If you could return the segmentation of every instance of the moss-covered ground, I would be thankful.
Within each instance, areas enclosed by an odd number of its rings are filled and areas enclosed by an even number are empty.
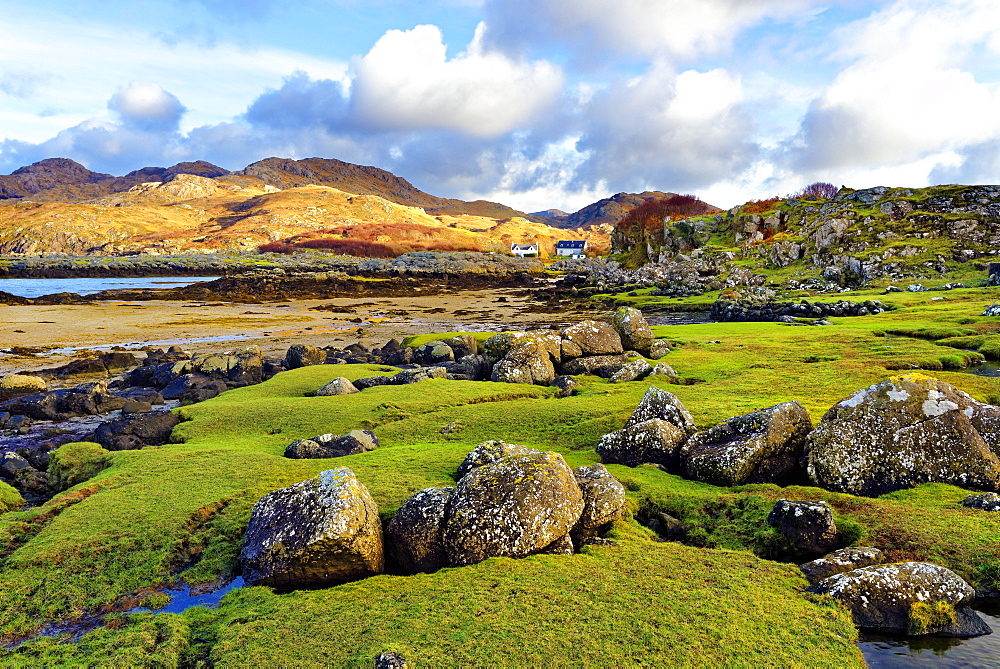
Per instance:
[[[993,517],[960,507],[965,491],[946,485],[927,485],[872,500],[810,488],[766,485],[721,488],[685,480],[652,467],[608,467],[628,487],[633,517],[615,525],[615,545],[588,547],[581,555],[488,560],[480,565],[409,577],[390,574],[327,589],[280,594],[258,587],[235,590],[214,610],[196,607],[182,614],[122,613],[138,604],[163,605],[163,587],[173,583],[208,584],[231,577],[250,509],[259,496],[334,466],[347,465],[365,482],[386,519],[413,491],[451,483],[464,454],[483,439],[500,439],[562,452],[572,467],[597,461],[593,448],[602,434],[621,427],[650,383],[612,384],[587,376],[575,397],[557,399],[549,387],[433,380],[409,386],[379,386],[343,398],[307,396],[332,378],[392,373],[382,366],[306,367],[180,410],[185,421],[175,429],[173,445],[107,454],[89,445],[68,453],[58,479],[72,487],[41,507],[0,514],[0,635],[9,644],[0,665],[160,665],[369,666],[376,653],[391,649],[425,665],[657,664],[664,665],[863,666],[848,613],[801,592],[806,584],[793,564],[773,561],[779,540],[763,519],[777,498],[829,500],[841,525],[858,542],[887,550],[894,559],[926,559],[950,567],[978,586],[1000,583],[1000,532]],[[900,309],[874,317],[834,319],[831,327],[795,327],[768,322],[655,327],[657,334],[678,344],[666,359],[691,385],[662,385],[680,397],[703,428],[738,414],[790,399],[802,401],[815,421],[836,401],[905,365],[936,360],[961,349],[936,345],[957,336],[990,339],[1000,333],[1000,321],[979,316],[1000,289],[967,290],[936,294],[892,294]],[[374,430],[383,445],[376,451],[334,460],[287,460],[281,455],[289,440],[361,427]],[[662,542],[636,520],[662,510],[689,524],[688,546]],[[999,380],[948,370],[934,373],[982,400],[1000,401]],[[34,636],[48,624],[84,620],[99,615],[104,625],[82,634]],[[97,473],[79,483],[73,472],[76,465]],[[0,508],[10,494],[0,487]]]

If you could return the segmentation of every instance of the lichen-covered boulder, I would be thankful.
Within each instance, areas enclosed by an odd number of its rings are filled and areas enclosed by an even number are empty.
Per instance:
[[[620,430],[602,436],[595,449],[602,462],[608,464],[618,464],[633,467],[646,463],[663,465],[673,472],[677,470],[677,452],[690,435],[686,431],[670,422],[662,419],[655,418],[627,426]]]
[[[473,469],[459,481],[452,499],[444,534],[444,544],[451,566],[472,565],[490,557],[501,556],[519,558],[541,552],[557,541],[565,542],[567,535],[579,519],[584,506],[582,494],[570,469],[559,453],[543,452],[535,454],[507,455],[495,462]]]
[[[244,581],[249,585],[265,585],[285,590],[306,587],[326,586],[359,579],[383,572],[384,567],[382,527],[377,508],[367,489],[347,467],[326,470],[313,478],[265,495],[253,507],[239,558]]]
[[[609,383],[623,383],[638,380],[646,377],[654,369],[643,357],[623,365],[609,377]]]
[[[596,375],[608,378],[623,367],[628,361],[624,354],[575,357],[561,364],[561,373],[566,375],[585,374]]]
[[[809,587],[810,592],[829,595],[850,609],[855,623],[858,627],[900,634],[920,635],[931,634],[946,636],[975,636],[991,633],[990,629],[969,606],[975,596],[975,590],[955,573],[943,567],[925,562],[905,562],[865,567],[834,575]]]
[[[342,436],[326,434],[316,436],[311,439],[296,439],[287,446],[283,456],[292,459],[323,459],[358,454],[376,449],[379,445],[378,439],[374,433],[368,430],[353,430]]]
[[[596,535],[601,528],[611,522],[624,516],[626,512],[626,492],[624,487],[601,463],[577,468],[573,473],[583,495],[584,507],[578,520],[571,533],[577,545],[585,543]]]
[[[454,351],[449,345],[442,341],[438,340],[433,340],[419,346],[414,350],[413,361],[418,364],[425,365],[433,365],[456,360]]]
[[[832,509],[825,501],[791,501],[782,498],[774,506],[767,517],[767,523],[778,530],[788,541],[793,551],[798,555],[817,556],[824,555],[837,548],[840,541]]]
[[[816,583],[837,574],[853,570],[858,568],[882,564],[886,562],[886,555],[877,548],[869,547],[848,547],[833,551],[823,557],[800,565],[800,569],[810,583]]]
[[[505,456],[514,455],[537,454],[542,452],[517,444],[508,443],[501,440],[491,440],[479,444],[467,454],[456,473],[459,480],[475,468],[496,462]]]
[[[550,384],[552,386],[558,388],[558,391],[555,396],[559,398],[569,397],[573,395],[579,386],[579,384],[573,376],[569,375],[557,375]]]
[[[856,392],[827,411],[807,441],[807,472],[815,484],[826,489],[858,495],[875,496],[927,482],[941,482],[979,490],[996,491],[1000,486],[1000,408],[980,403],[948,383],[920,374],[895,376]]]
[[[223,380],[235,386],[243,386],[256,384],[261,382],[263,377],[263,355],[259,347],[253,346],[238,348],[218,354],[210,354],[197,357],[192,362],[193,370],[204,375]]]
[[[327,355],[326,351],[317,347],[305,344],[292,344],[286,352],[283,362],[283,367],[290,370],[307,366],[317,365],[325,363]]]
[[[652,342],[646,355],[649,359],[657,360],[665,356],[670,353],[671,349],[670,345],[664,340],[657,339]]]
[[[314,392],[314,396],[318,397],[337,396],[359,393],[359,390],[345,377],[337,377]]]
[[[505,356],[493,366],[491,378],[496,382],[535,384],[540,385],[548,385],[555,377],[555,371],[549,354],[541,342],[534,338],[525,337],[509,350]]]
[[[464,334],[444,339],[443,342],[451,348],[454,354],[456,360],[469,355],[477,355],[479,352],[479,347],[477,339],[472,334]]]
[[[0,401],[5,401],[16,397],[40,393],[44,393],[47,389],[45,381],[38,376],[19,374],[11,374],[0,378]]]
[[[624,350],[620,336],[610,324],[589,320],[567,327],[561,331],[562,339],[569,340],[579,347],[582,356],[592,356],[622,353]]]
[[[458,380],[470,380],[477,381],[490,379],[492,371],[492,365],[486,356],[477,354],[464,356],[453,362],[445,363],[441,366],[446,370],[449,379]]]
[[[655,418],[667,421],[678,427],[688,435],[693,435],[697,430],[694,420],[690,413],[679,399],[671,393],[655,387],[650,387],[646,392],[630,418],[626,423],[627,427]]]
[[[668,364],[664,362],[657,362],[647,376],[647,380],[652,381],[659,381],[664,380],[656,377],[662,377],[669,383],[675,383],[679,378],[679,374]]]
[[[633,307],[624,306],[618,308],[612,319],[612,325],[620,337],[622,346],[627,350],[636,350],[647,356],[650,352],[650,347],[656,339],[641,312]]]
[[[166,444],[169,440],[173,428],[180,423],[180,416],[167,410],[147,413],[125,415],[102,423],[94,433],[94,441],[111,451],[136,450],[148,446],[156,446]]]
[[[490,363],[494,364],[504,358],[510,350],[514,348],[517,344],[527,336],[525,332],[505,332],[493,336],[485,340],[480,347],[480,353],[486,356]]]
[[[993,492],[968,495],[962,500],[962,506],[968,508],[992,512],[996,512],[1000,511],[1000,494]]]
[[[405,573],[432,572],[447,566],[448,562],[443,542],[443,529],[449,504],[455,489],[450,486],[423,489],[410,497],[397,511],[386,527],[386,549]]]
[[[431,379],[445,379],[448,375],[444,367],[437,366],[418,369],[409,369],[403,370],[392,376],[389,383],[392,385],[403,385],[415,383]]]
[[[812,428],[812,422],[805,408],[796,401],[782,403],[746,415],[734,417],[706,431],[695,434],[679,452],[687,477],[720,486],[734,486],[749,483],[775,483],[783,485],[792,481],[800,471],[798,463],[803,451],[805,440]]]

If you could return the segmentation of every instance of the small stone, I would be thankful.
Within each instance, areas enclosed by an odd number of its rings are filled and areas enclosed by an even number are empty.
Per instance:
[[[337,396],[357,393],[360,391],[345,377],[338,377],[320,388],[314,392],[314,396]]]

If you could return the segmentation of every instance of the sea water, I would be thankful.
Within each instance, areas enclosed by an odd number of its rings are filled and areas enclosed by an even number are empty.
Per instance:
[[[74,293],[80,295],[88,295],[107,290],[126,289],[165,289],[185,286],[199,282],[213,281],[220,277],[186,277],[134,277],[124,278],[116,277],[52,279],[46,278],[10,278],[0,279],[0,291],[27,298],[31,298],[58,293]]]

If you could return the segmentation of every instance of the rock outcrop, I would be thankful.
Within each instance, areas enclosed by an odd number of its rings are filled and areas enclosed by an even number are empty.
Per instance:
[[[265,495],[253,507],[238,560],[247,585],[265,585],[285,590],[290,589],[333,585],[381,573],[384,567],[382,527],[377,508],[367,489],[347,467],[326,470],[313,478]]]
[[[650,356],[650,348],[656,339],[641,312],[637,309],[625,306],[618,309],[613,316],[612,325],[620,336],[622,347],[626,350],[635,350],[646,356]]]
[[[342,436],[337,436],[329,433],[316,436],[310,439],[296,439],[287,446],[284,453],[285,457],[293,459],[319,459],[348,456],[374,450],[379,447],[379,442],[375,434],[368,430],[353,430]]]
[[[841,545],[832,509],[825,501],[791,501],[783,499],[777,502],[767,517],[768,524],[774,527],[785,537],[794,553],[799,555],[816,556],[824,555]]]
[[[833,551],[823,557],[800,565],[800,569],[810,583],[815,583],[835,575],[863,567],[883,564],[887,561],[885,554],[877,548],[869,547],[848,547]]]
[[[979,490],[997,491],[1000,487],[1000,408],[979,402],[950,384],[921,374],[907,374],[891,378],[856,392],[829,409],[809,437],[806,450],[808,475],[815,484],[826,489],[858,495],[875,496],[927,482],[941,482]]]
[[[659,464],[675,472],[678,468],[678,450],[697,431],[690,413],[675,395],[652,386],[647,391],[632,415],[621,430],[604,435],[595,449],[604,463],[622,464],[628,466],[635,466],[645,463]]]
[[[579,519],[571,532],[575,545],[579,546],[587,543],[597,536],[603,527],[626,514],[626,492],[624,487],[601,463],[577,468],[573,473],[583,495],[584,506]]]
[[[451,487],[438,487],[421,490],[408,499],[396,512],[386,528],[386,542],[388,551],[404,573],[433,572],[448,565],[448,556],[444,546],[443,533],[447,513],[455,488]]]

